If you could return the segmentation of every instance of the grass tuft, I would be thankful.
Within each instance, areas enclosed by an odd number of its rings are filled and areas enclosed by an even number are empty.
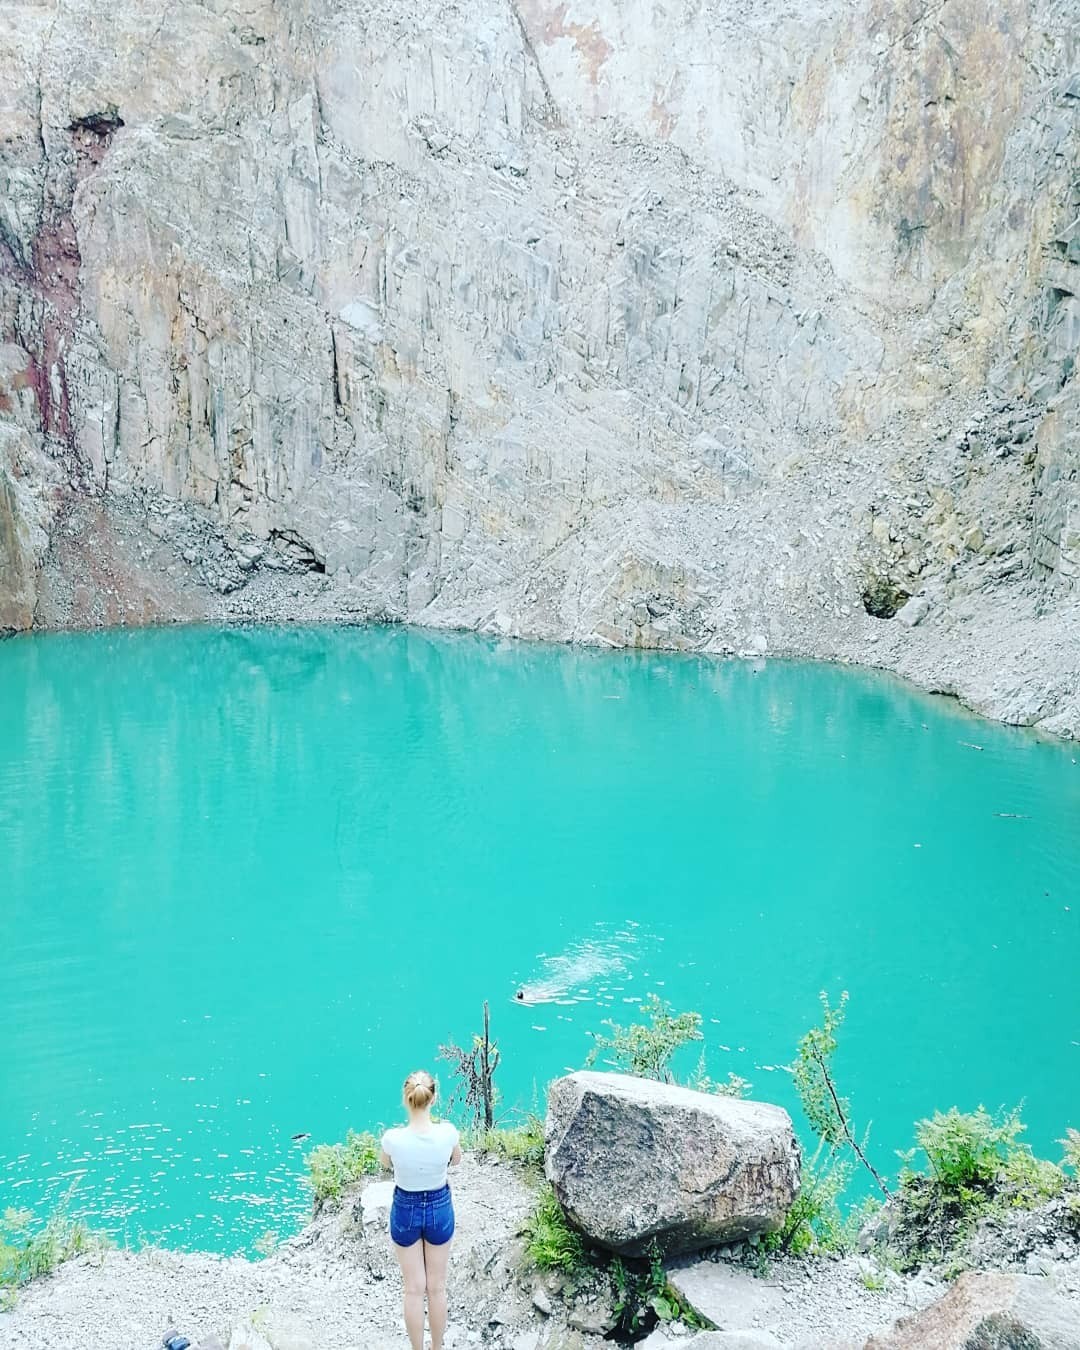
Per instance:
[[[14,1306],[16,1290],[34,1280],[50,1275],[63,1263],[88,1252],[102,1250],[111,1244],[106,1235],[92,1231],[83,1221],[72,1219],[62,1212],[56,1213],[35,1230],[32,1211],[7,1209],[0,1218],[0,1311],[8,1311]]]
[[[513,1126],[497,1126],[489,1130],[480,1129],[465,1132],[462,1137],[462,1147],[482,1157],[489,1157],[538,1169],[544,1165],[544,1123],[537,1115],[529,1115],[521,1124]]]

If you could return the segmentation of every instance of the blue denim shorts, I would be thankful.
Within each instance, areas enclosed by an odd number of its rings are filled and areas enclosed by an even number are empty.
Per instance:
[[[438,1189],[423,1191],[407,1191],[395,1186],[390,1215],[390,1232],[392,1240],[397,1246],[410,1247],[422,1238],[433,1245],[443,1245],[452,1238],[455,1228],[455,1219],[449,1183]]]

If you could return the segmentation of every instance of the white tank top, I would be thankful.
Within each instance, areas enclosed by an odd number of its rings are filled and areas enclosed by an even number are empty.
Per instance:
[[[392,1160],[395,1184],[405,1191],[437,1190],[446,1184],[449,1160],[459,1141],[458,1131],[450,1122],[433,1123],[429,1130],[420,1133],[406,1126],[391,1128],[382,1137],[382,1149]]]

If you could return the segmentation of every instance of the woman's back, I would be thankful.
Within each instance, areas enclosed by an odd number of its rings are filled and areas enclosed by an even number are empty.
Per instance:
[[[446,1184],[448,1164],[459,1141],[458,1131],[450,1122],[433,1122],[426,1130],[417,1130],[405,1125],[387,1130],[382,1139],[382,1149],[392,1161],[395,1184],[404,1191],[424,1191],[437,1190]]]

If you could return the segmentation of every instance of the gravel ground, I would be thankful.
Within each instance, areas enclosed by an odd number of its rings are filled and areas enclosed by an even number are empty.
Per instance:
[[[387,1238],[386,1211],[367,1190],[367,1217],[355,1196],[334,1212],[324,1213],[272,1255],[261,1261],[159,1250],[115,1251],[79,1259],[22,1292],[12,1312],[0,1315],[0,1350],[68,1350],[73,1346],[107,1350],[154,1350],[167,1327],[176,1327],[196,1341],[216,1335],[227,1348],[235,1332],[234,1350],[249,1344],[238,1333],[252,1324],[268,1339],[253,1346],[275,1350],[408,1350],[400,1319],[400,1280]],[[936,1300],[947,1287],[934,1271],[900,1276],[869,1257],[774,1259],[759,1271],[745,1264],[737,1247],[672,1266],[672,1279],[688,1302],[723,1331],[767,1332],[791,1350],[860,1350],[867,1338]],[[599,1286],[567,1292],[561,1279],[522,1274],[518,1233],[531,1204],[531,1189],[513,1166],[466,1158],[454,1184],[459,1225],[451,1268],[449,1349],[482,1343],[496,1350],[599,1350],[609,1344],[594,1324],[605,1298]],[[1080,1257],[1063,1240],[1050,1209],[1013,1218],[1008,1234],[982,1235],[970,1257],[986,1269],[1014,1269],[1043,1278],[1080,1313]],[[685,1343],[685,1330],[679,1326],[654,1330],[647,1350]]]
[[[5,1350],[68,1350],[74,1346],[108,1350],[153,1350],[168,1327],[177,1327],[192,1339],[215,1334],[227,1345],[231,1331],[251,1318],[290,1339],[292,1350],[407,1350],[408,1343],[400,1323],[400,1282],[383,1218],[366,1225],[354,1218],[352,1203],[335,1213],[323,1215],[271,1256],[261,1261],[150,1249],[139,1252],[117,1251],[79,1259],[21,1293],[13,1313],[0,1315],[0,1346]],[[463,1344],[462,1307],[453,1305],[454,1277],[468,1271],[475,1249],[508,1241],[530,1207],[529,1193],[515,1170],[465,1159],[453,1183],[458,1224],[451,1270],[452,1321],[459,1323],[454,1341]]]

